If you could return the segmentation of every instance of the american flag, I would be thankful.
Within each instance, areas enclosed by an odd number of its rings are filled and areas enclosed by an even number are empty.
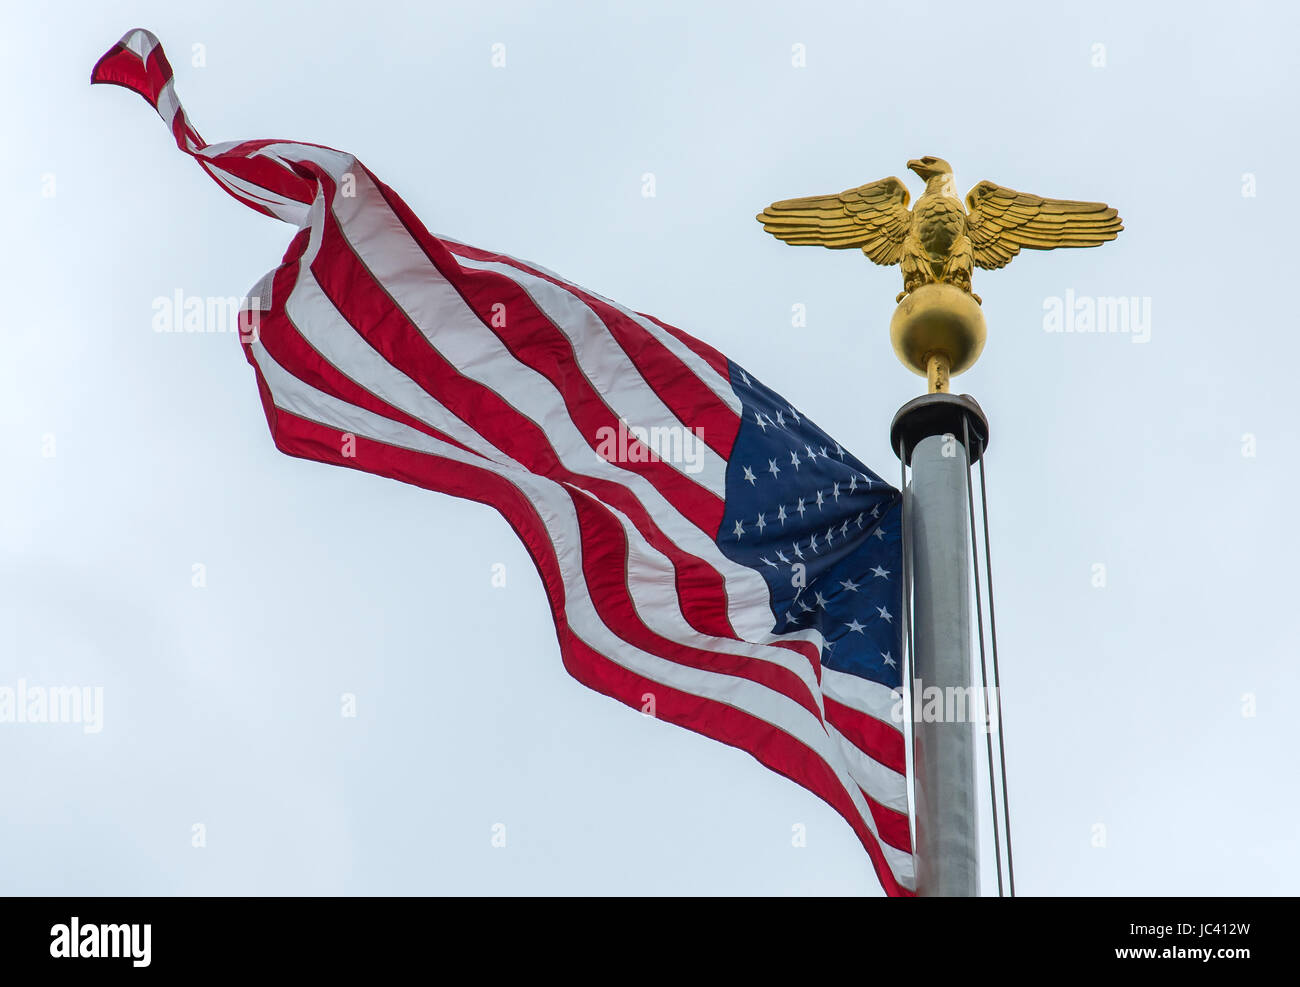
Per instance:
[[[299,227],[281,263],[250,291],[240,316],[241,335],[276,447],[289,455],[354,468],[493,506],[526,544],[547,592],[565,668],[582,683],[628,705],[741,749],[820,796],[843,816],[860,838],[888,895],[910,895],[914,889],[903,734],[894,714],[902,681],[900,495],[775,392],[708,345],[652,317],[633,312],[533,264],[431,235],[404,202],[351,155],[321,146],[270,139],[207,145],[190,123],[174,92],[172,71],[155,35],[131,30],[95,65],[91,82],[118,84],[139,93],[157,110],[178,143],[220,186],[249,207]]]

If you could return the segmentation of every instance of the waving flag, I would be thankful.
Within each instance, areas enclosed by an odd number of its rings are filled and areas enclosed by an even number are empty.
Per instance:
[[[251,289],[240,316],[241,335],[276,447],[289,455],[349,467],[491,505],[510,523],[531,553],[547,592],[565,667],[582,683],[626,704],[739,748],[823,798],[853,826],[889,895],[910,895],[914,882],[908,823],[903,735],[891,714],[901,680],[900,495],[789,404],[710,346],[649,316],[635,313],[533,264],[431,235],[403,201],[350,154],[315,145],[266,139],[208,146],[193,127],[175,96],[171,69],[155,36],[133,29],[95,65],[91,82],[121,85],[142,95],[160,114],[178,144],[226,191],[253,209],[299,227],[280,265]]]

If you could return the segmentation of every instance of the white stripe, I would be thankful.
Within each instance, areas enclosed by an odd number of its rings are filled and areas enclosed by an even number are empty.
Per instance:
[[[157,111],[170,130],[175,116],[181,105],[174,92],[174,80],[169,78],[160,91],[157,101]]]
[[[147,60],[148,55],[159,45],[157,37],[147,30],[141,29],[135,29],[130,31],[122,38],[121,43],[138,56],[142,62]]]
[[[466,269],[489,271],[505,276],[519,285],[551,322],[572,343],[574,357],[585,378],[604,399],[617,416],[635,426],[649,427],[676,423],[679,437],[691,424],[681,421],[652,388],[594,310],[574,294],[542,278],[504,263],[480,261],[457,254],[457,262]],[[664,448],[654,448],[657,454],[675,468],[722,499],[726,496],[726,461],[704,443],[689,433],[689,441],[698,449],[700,470],[692,473],[669,457]]]
[[[877,761],[858,748],[832,725],[828,722],[825,726],[828,734],[840,744],[842,754],[847,764],[849,774],[858,785],[880,804],[906,815],[908,811],[906,778]]]
[[[897,692],[889,687],[865,678],[823,667],[821,683],[824,694],[845,706],[864,713],[902,732],[901,722],[894,717],[894,709],[901,701],[901,690]]]
[[[583,573],[578,522],[571,502],[558,483],[524,470],[487,462],[408,427],[343,402],[305,384],[277,364],[257,340],[249,345],[277,406],[293,414],[381,442],[483,468],[515,484],[538,512],[553,544],[566,591],[565,613],[572,631],[589,646],[617,665],[674,689],[731,706],[780,729],[810,749],[829,766],[853,802],[865,827],[871,832],[898,881],[910,887],[912,857],[881,842],[869,809],[854,785],[854,777],[846,760],[844,747],[815,716],[785,696],[749,680],[684,666],[634,647],[610,631],[593,605]]]
[[[223,169],[216,162],[201,162],[210,175],[218,182],[238,197],[266,208],[283,221],[300,227],[306,225],[310,214],[310,206],[240,178]]]

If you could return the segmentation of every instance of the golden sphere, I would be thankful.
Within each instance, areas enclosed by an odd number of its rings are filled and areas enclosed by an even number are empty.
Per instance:
[[[928,358],[936,353],[945,356],[949,365],[948,373],[955,375],[969,369],[979,357],[986,339],[986,323],[980,306],[969,293],[949,284],[928,282],[909,293],[897,307],[891,319],[890,334],[894,350],[900,361],[915,373],[926,377]]]

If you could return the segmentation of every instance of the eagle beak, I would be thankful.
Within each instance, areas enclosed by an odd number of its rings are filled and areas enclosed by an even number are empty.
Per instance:
[[[907,164],[907,168],[920,176],[924,167],[923,163],[918,159],[911,159]]]

